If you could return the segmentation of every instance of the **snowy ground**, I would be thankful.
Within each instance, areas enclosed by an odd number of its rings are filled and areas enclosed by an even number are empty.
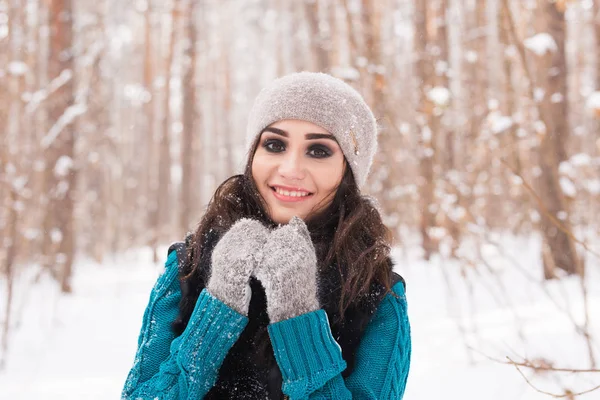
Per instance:
[[[568,309],[578,323],[583,323],[580,282],[573,278],[540,286],[539,243],[533,238],[502,237],[500,249],[492,245],[476,246],[464,253],[473,260],[478,248],[494,273],[479,262],[475,268],[434,258],[429,264],[422,261],[412,246],[394,251],[398,271],[405,277],[408,284],[408,298],[413,337],[413,360],[405,400],[455,399],[468,400],[526,400],[551,399],[531,388],[514,367],[491,361],[482,354],[498,359],[527,357],[547,359],[557,367],[590,368],[588,348],[572,326]],[[80,260],[75,271],[72,295],[61,297],[49,279],[43,277],[33,285],[33,267],[18,280],[14,312],[18,317],[11,336],[7,367],[0,375],[0,399],[117,399],[133,358],[143,311],[151,288],[162,267],[150,264],[148,252],[142,251],[125,255],[100,265]],[[559,393],[561,388],[582,391],[600,384],[600,374],[588,375],[556,374],[534,375],[525,369],[524,374],[541,390]],[[589,299],[592,333],[600,337],[600,261],[589,254]],[[600,399],[600,390],[578,398],[586,400]],[[0,304],[5,302],[5,283],[1,281]],[[595,356],[600,358],[600,348],[594,343]]]

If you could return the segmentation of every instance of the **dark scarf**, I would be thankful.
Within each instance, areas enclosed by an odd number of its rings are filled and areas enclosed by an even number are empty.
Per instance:
[[[204,399],[282,399],[282,375],[276,362],[267,329],[269,319],[266,310],[266,296],[261,283],[252,277],[250,282],[252,293],[248,316],[249,322],[240,337],[228,353],[219,371],[218,379],[215,385],[206,395]],[[354,370],[355,356],[362,335],[385,293],[384,286],[372,283],[369,295],[355,301],[348,307],[342,320],[338,309],[340,298],[341,279],[337,267],[332,266],[319,272],[319,298],[321,306],[326,312],[330,322],[333,336],[342,349],[342,355],[348,366],[341,374],[345,379]],[[205,241],[205,250],[200,261],[200,287],[191,288],[185,280],[181,281],[182,298],[195,295],[196,299],[210,273],[210,257],[218,236]]]

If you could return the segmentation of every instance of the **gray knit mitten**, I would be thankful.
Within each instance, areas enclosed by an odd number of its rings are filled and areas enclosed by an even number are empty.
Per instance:
[[[316,310],[320,308],[317,296],[317,261],[315,252],[308,229],[303,221],[297,217],[293,217],[289,223],[276,229],[271,232],[264,246],[262,262],[257,265],[254,274],[261,282],[265,290],[267,301],[267,309],[271,324]]]
[[[251,219],[243,218],[236,222],[219,241],[213,250],[212,259],[211,274],[206,287],[211,294],[241,314],[247,316],[251,295],[249,280],[258,261],[261,257],[260,253],[269,235],[268,229],[259,222]]]

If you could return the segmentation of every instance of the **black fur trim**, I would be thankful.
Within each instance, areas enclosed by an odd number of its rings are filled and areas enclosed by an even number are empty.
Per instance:
[[[395,286],[398,282],[402,282],[405,292],[406,290],[406,283],[403,277],[395,272],[392,272],[392,287]]]
[[[167,256],[169,256],[171,252],[176,251],[177,255],[178,262],[179,266],[185,258],[186,252],[187,250],[186,243],[182,241],[178,241],[180,242],[175,242],[172,244],[170,246],[167,253]]]

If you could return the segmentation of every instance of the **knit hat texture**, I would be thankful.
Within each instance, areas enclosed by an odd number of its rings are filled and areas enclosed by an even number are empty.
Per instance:
[[[262,130],[271,124],[284,119],[294,119],[307,121],[316,124],[334,135],[353,173],[359,188],[364,185],[377,149],[377,125],[374,115],[360,94],[344,81],[324,73],[300,72],[284,76],[273,81],[258,94],[249,115],[246,136],[247,153]]]

